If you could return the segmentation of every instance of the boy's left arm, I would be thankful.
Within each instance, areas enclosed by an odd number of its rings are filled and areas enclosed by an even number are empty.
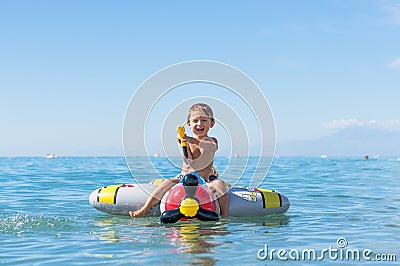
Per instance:
[[[199,142],[199,147],[201,152],[204,151],[214,153],[217,151],[218,147],[216,138],[208,137],[206,138],[205,138]]]
[[[213,138],[207,138],[203,139],[200,141],[196,139],[188,137],[187,140],[188,143],[194,144],[198,146],[200,152],[200,156],[195,159],[189,158],[188,161],[189,164],[194,171],[200,171],[206,168],[213,162],[215,154],[217,149],[217,145]]]

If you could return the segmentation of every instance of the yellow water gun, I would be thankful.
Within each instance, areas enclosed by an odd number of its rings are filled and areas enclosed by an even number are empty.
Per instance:
[[[182,141],[183,137],[184,139],[185,133],[185,127],[182,125],[181,125],[177,127],[176,130],[179,136],[181,142],[182,150],[183,148],[183,153],[185,158],[188,158],[187,145],[187,143]]]

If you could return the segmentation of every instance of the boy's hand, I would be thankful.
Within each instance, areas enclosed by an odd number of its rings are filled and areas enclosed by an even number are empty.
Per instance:
[[[181,143],[181,139],[179,135],[178,133],[177,138],[178,143],[182,144]],[[182,139],[182,140],[186,138],[186,133],[183,138]]]

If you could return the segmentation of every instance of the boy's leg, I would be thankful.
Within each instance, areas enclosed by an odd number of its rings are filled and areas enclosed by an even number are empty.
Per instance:
[[[136,218],[144,216],[150,209],[159,203],[166,192],[173,186],[179,182],[179,178],[171,178],[173,179],[165,180],[153,191],[152,195],[149,196],[146,202],[142,208],[138,210],[133,212],[129,212],[129,213],[132,218]]]

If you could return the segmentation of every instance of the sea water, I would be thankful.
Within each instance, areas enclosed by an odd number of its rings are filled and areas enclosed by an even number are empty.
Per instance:
[[[157,217],[132,219],[126,216],[115,216],[103,213],[91,207],[88,201],[89,194],[95,189],[105,185],[134,182],[123,157],[62,157],[51,159],[28,157],[0,158],[0,263],[11,265],[240,265],[303,265],[314,264],[329,265],[339,262],[348,265],[364,264],[381,265],[398,265],[400,261],[400,158],[392,157],[371,159],[338,157],[334,158],[288,157],[275,158],[267,177],[260,186],[276,190],[287,196],[291,202],[291,207],[285,214],[242,218],[228,217],[216,222],[204,222],[196,221],[161,226]],[[155,158],[154,162],[158,165],[161,174],[172,175],[178,170],[165,158]],[[236,164],[235,159],[217,158],[216,165],[223,170],[227,163]],[[137,168],[141,168],[141,158],[137,158]],[[156,177],[149,176],[147,181]]]

